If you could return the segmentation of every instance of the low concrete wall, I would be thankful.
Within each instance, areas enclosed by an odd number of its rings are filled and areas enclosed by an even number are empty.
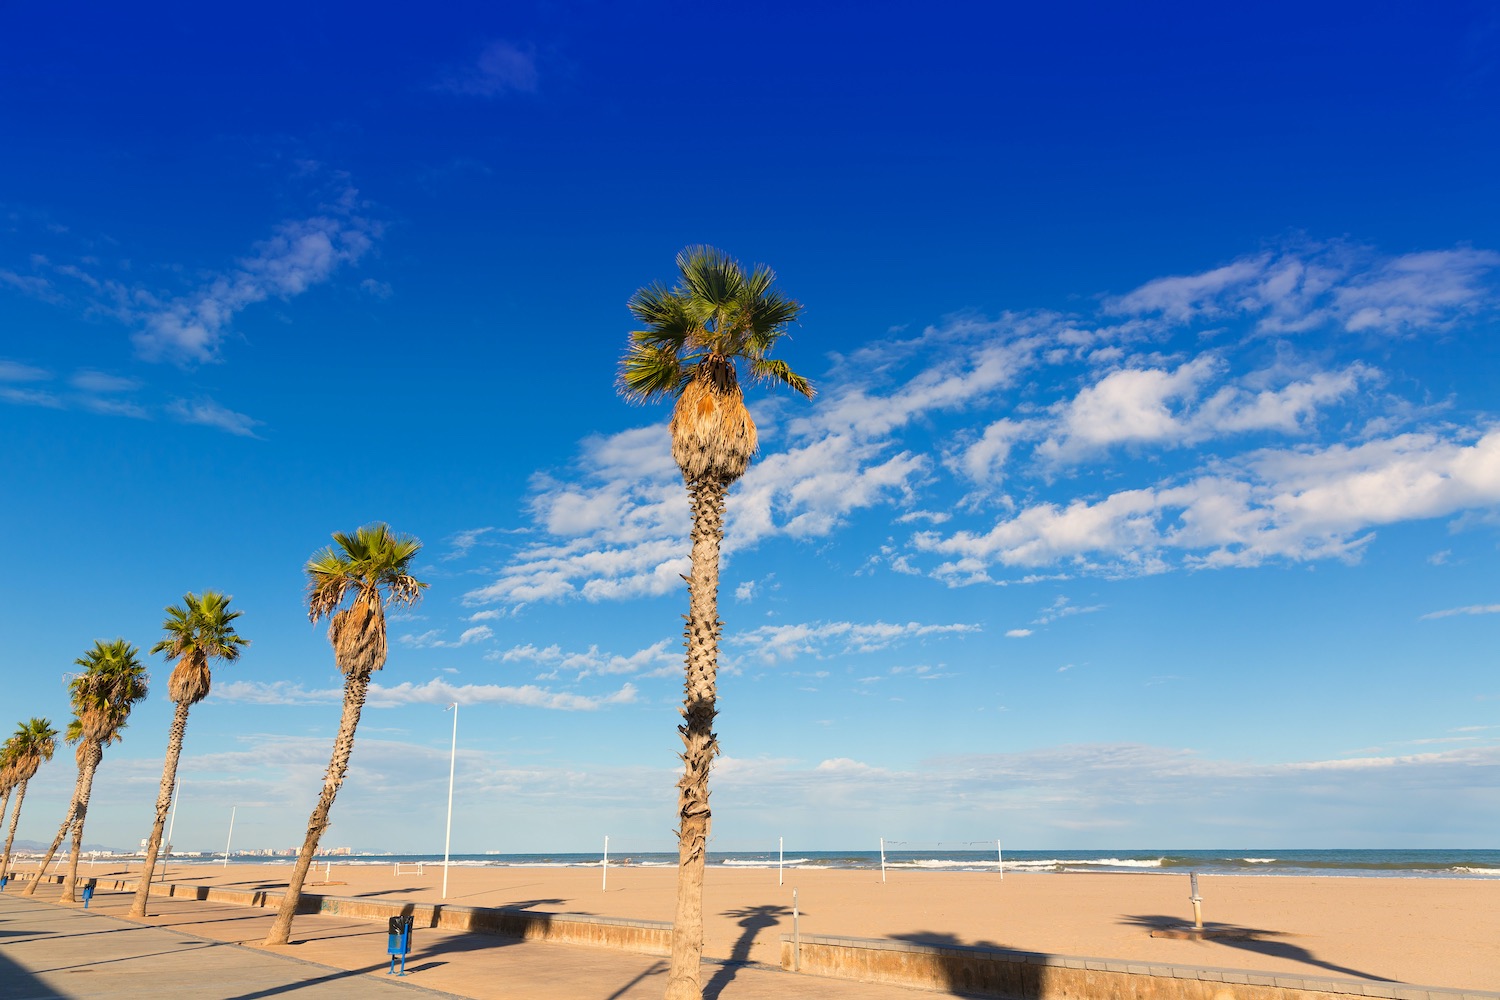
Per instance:
[[[781,967],[806,974],[919,987],[1012,1000],[1362,1000],[1500,1000],[1500,993],[1415,986],[1395,983],[1317,978],[1295,975],[1071,957],[972,947],[926,945],[887,940],[801,935],[799,947],[788,934],[781,937]]]
[[[303,892],[298,903],[298,913],[323,913],[382,923],[394,916],[411,915],[416,927],[490,934],[521,939],[590,946],[657,956],[670,954],[670,922],[631,920],[592,915],[379,900],[362,897],[342,897]],[[252,907],[279,907],[285,892],[177,884],[155,883],[151,891],[153,896],[180,897]],[[96,879],[96,891],[136,892],[138,879]],[[15,873],[16,879],[35,880],[36,873]],[[62,875],[41,876],[44,882],[62,882]],[[81,875],[80,884],[88,878]]]

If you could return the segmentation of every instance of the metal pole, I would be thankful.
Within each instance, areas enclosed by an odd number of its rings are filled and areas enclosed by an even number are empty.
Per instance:
[[[228,837],[226,841],[226,850],[222,866],[227,867],[230,851],[230,847],[232,843],[232,835],[235,818],[235,814],[237,810],[237,806],[232,807],[231,820]]]
[[[165,881],[167,862],[170,856],[173,839],[173,832],[175,828],[175,817],[180,796],[180,780],[176,780],[174,784],[171,816],[167,838],[166,850],[163,858],[162,871],[160,881]]]
[[[884,840],[882,836],[880,839],[881,868],[882,884],[886,883],[886,865]]]
[[[798,897],[797,889],[794,888],[793,895],[793,972],[800,972],[800,933],[799,920]]]
[[[455,701],[446,711],[451,709],[454,714],[452,736],[452,745],[450,755],[450,776],[447,818],[447,831],[445,835],[444,870],[443,874],[442,899],[446,900],[451,839],[452,809],[454,786],[454,777],[456,762],[456,736],[458,717],[458,705]]]
[[[1201,906],[1201,897],[1199,893],[1197,873],[1193,871],[1190,875],[1191,894],[1190,899],[1194,912],[1195,928],[1202,931],[1203,925]]]
[[[602,876],[601,891],[607,891],[608,846],[608,836],[604,836],[604,850],[602,864]]]

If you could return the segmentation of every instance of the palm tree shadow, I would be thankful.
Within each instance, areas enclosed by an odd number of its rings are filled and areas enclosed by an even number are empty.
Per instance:
[[[735,977],[741,967],[751,964],[750,957],[751,950],[761,930],[778,925],[781,917],[790,915],[791,911],[788,907],[777,905],[758,905],[723,912],[723,916],[739,918],[737,923],[744,929],[732,948],[730,958],[720,963],[719,968],[703,987],[703,996],[708,1000],[719,997],[724,989]]]
[[[1395,982],[1388,978],[1322,960],[1306,948],[1284,941],[1271,939],[1288,936],[1283,932],[1205,921],[1205,929],[1221,932],[1221,936],[1210,938],[1211,943],[1267,956],[1288,959],[1340,974],[1377,982]],[[1183,925],[1181,919],[1167,915],[1126,915],[1121,923],[1154,930]]]
[[[888,936],[893,940],[906,941],[910,943],[949,948],[965,948],[1010,951],[1006,946],[991,941],[966,941],[949,932],[918,931],[902,934],[893,934]]]

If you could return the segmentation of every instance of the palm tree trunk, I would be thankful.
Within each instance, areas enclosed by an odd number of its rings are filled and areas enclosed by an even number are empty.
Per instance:
[[[688,485],[692,518],[692,570],[688,580],[690,608],[685,629],[686,651],[684,723],[678,727],[683,743],[684,774],[679,783],[679,863],[676,908],[673,926],[667,1000],[702,1000],[700,975],[703,937],[702,899],[707,840],[710,833],[709,772],[718,748],[713,726],[716,715],[716,668],[721,623],[717,614],[719,559],[727,483],[700,480]]]
[[[3,823],[6,815],[9,811],[11,796],[14,789],[13,785],[5,787],[4,807],[0,809],[0,823]],[[0,873],[3,873],[4,865],[0,863]],[[7,856],[6,860],[8,860],[8,851]]]
[[[27,788],[28,780],[23,779],[19,783],[15,807],[10,823],[2,860],[0,860],[0,879],[8,875],[8,868],[19,817]]]
[[[102,746],[94,741],[87,746],[88,752],[84,770],[80,777],[79,791],[74,817],[71,858],[68,872],[62,883],[61,900],[67,902],[76,902],[75,889],[78,865],[80,858],[86,813],[91,795],[92,781],[102,757]]]
[[[264,942],[265,946],[288,944],[292,921],[300,901],[301,891],[320,840],[327,826],[330,810],[347,771],[354,743],[355,733],[370,682],[369,674],[349,676],[345,684],[343,714],[320,797],[310,817],[305,839],[276,919]]]
[[[130,913],[131,917],[145,917],[151,882],[161,845],[185,734],[185,730],[190,706],[185,700],[176,704],[156,807],[156,812],[152,830],[146,850],[143,870]]]
[[[55,854],[71,827],[75,817],[85,766],[85,754],[80,751],[78,758],[79,773],[75,781],[75,789],[63,822],[38,871],[38,877],[29,884],[24,894],[30,897],[34,894]]]

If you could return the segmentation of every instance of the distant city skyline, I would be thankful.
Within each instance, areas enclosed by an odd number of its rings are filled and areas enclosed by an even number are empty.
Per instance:
[[[1495,392],[1500,303],[1500,19],[1487,7],[1271,3],[1252,10],[1137,10],[1102,4],[958,11],[888,5],[628,10],[571,1],[495,8],[467,3],[390,22],[353,7],[265,7],[232,22],[220,11],[11,9],[0,37],[1,125],[10,155],[0,160],[0,504],[12,527],[1,623],[7,729],[33,714],[67,725],[66,675],[95,638],[156,643],[165,606],[208,588],[230,593],[249,646],[188,721],[175,842],[212,852],[234,813],[237,843],[300,843],[337,726],[342,684],[322,628],[307,624],[301,565],[336,532],[379,520],[422,539],[423,603],[390,616],[390,663],[376,678],[327,839],[356,851],[442,853],[453,701],[459,709],[453,853],[672,850],[688,506],[665,436],[670,407],[626,405],[613,387],[636,288],[674,278],[673,255],[700,242],[770,267],[805,311],[778,354],[817,384],[816,399],[752,389],[762,451],[730,496],[720,602],[723,621],[713,851],[871,849],[881,837],[929,847],[1000,839],[1017,849],[1494,846],[1500,787],[1500,402]],[[151,692],[100,766],[84,839],[129,847],[149,832],[170,717],[166,661],[154,657]],[[50,843],[73,787],[73,750],[61,746],[30,787],[17,837]]]

